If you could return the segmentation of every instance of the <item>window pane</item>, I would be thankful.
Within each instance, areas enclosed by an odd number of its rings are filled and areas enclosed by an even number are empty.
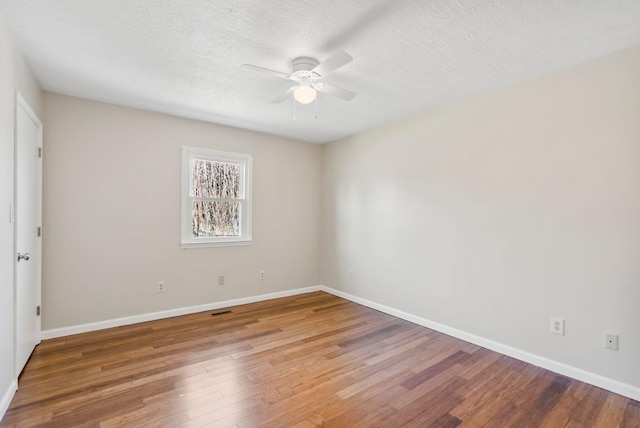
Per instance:
[[[191,196],[198,197],[216,198],[235,199],[240,198],[240,165],[237,164],[209,161],[194,159],[192,171],[192,192]]]
[[[192,206],[192,234],[193,238],[202,237],[229,236],[240,236],[240,202],[206,201],[193,201]]]

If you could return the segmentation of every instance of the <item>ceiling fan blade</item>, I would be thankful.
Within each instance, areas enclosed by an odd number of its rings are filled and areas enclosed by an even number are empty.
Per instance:
[[[269,74],[286,79],[291,75],[284,73],[278,71],[265,68],[249,64],[243,64],[242,63],[241,68],[245,69]]]
[[[325,76],[330,73],[352,61],[353,57],[347,53],[343,51],[337,51],[327,59],[323,62],[317,65],[312,71],[319,74],[321,76]]]
[[[297,85],[293,85],[285,91],[271,101],[271,103],[280,103],[282,102],[291,96],[297,87]]]
[[[357,94],[354,92],[335,86],[324,83],[316,89],[319,91],[319,92],[335,96],[348,101],[354,98]]]

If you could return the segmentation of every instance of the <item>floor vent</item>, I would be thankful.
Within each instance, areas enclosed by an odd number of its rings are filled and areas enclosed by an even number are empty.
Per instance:
[[[224,315],[232,313],[232,311],[230,310],[224,310],[226,311],[216,312],[211,314],[212,317],[221,316],[219,315]]]

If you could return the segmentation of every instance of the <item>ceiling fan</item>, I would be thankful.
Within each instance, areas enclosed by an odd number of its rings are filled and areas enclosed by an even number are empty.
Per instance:
[[[243,64],[241,67],[245,69],[266,73],[295,82],[292,86],[272,100],[271,103],[281,103],[292,95],[296,101],[302,104],[309,104],[315,100],[318,92],[334,96],[346,100],[352,100],[356,95],[356,93],[321,81],[326,76],[341,67],[352,61],[354,57],[343,51],[337,51],[327,59],[321,63],[312,58],[304,57],[298,57],[292,61],[292,72],[289,74],[249,64]]]

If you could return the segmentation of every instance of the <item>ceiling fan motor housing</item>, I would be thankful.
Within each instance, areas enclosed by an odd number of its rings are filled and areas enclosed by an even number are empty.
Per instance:
[[[300,57],[292,60],[292,69],[293,71],[291,75],[295,80],[300,81],[307,79],[317,78],[322,77],[317,73],[312,71],[319,63],[318,61],[312,58],[306,57]]]

